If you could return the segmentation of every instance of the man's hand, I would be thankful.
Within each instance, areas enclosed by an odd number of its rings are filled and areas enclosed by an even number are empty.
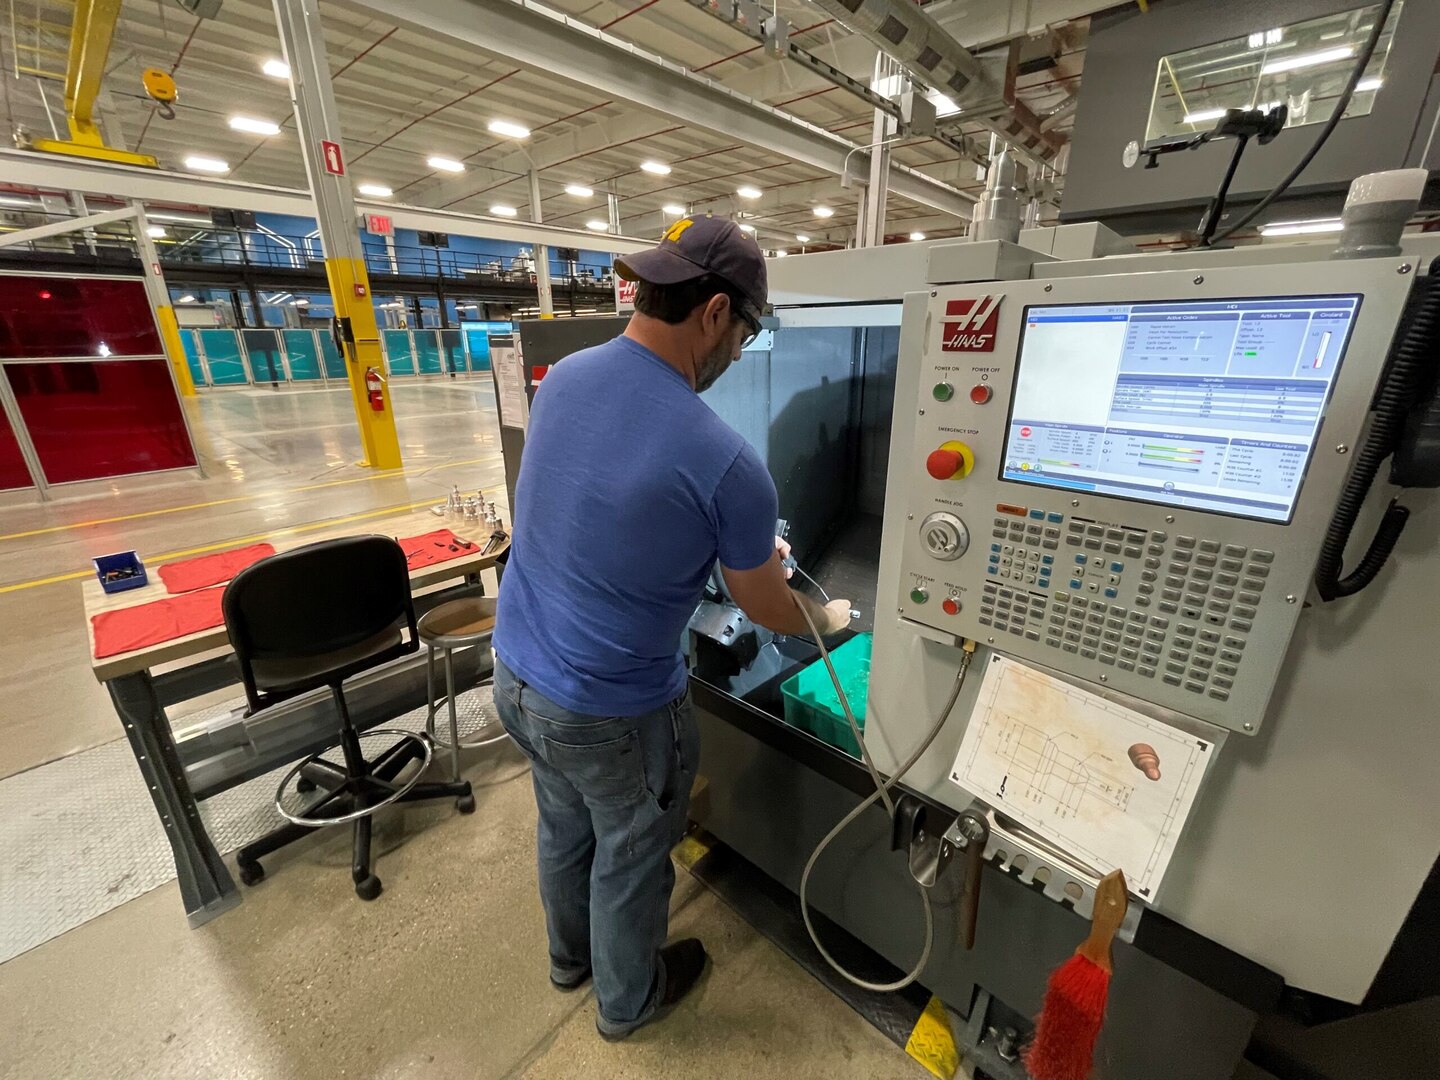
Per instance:
[[[782,564],[791,559],[792,549],[790,544],[783,538],[777,535],[775,539],[777,551]],[[788,566],[784,566],[785,576],[787,580],[794,576],[794,567]]]
[[[820,629],[823,636],[828,636],[836,634],[848,628],[851,622],[851,602],[846,599],[836,599],[828,602],[822,609],[826,617],[826,621],[820,624]]]

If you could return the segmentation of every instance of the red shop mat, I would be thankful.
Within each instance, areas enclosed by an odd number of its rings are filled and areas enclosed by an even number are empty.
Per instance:
[[[167,564],[160,567],[158,573],[169,593],[180,594],[227,582],[244,569],[258,561],[275,553],[276,549],[269,543],[260,543],[245,547]]]
[[[478,553],[481,546],[459,537],[447,528],[416,536],[398,539],[406,556],[408,567],[411,571],[424,567]]]
[[[224,587],[213,587],[132,607],[96,614],[91,620],[94,633],[94,656],[99,659],[159,644],[223,624],[221,601]]]

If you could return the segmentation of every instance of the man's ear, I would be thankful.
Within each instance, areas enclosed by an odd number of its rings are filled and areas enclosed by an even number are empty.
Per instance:
[[[723,293],[716,293],[706,304],[703,313],[703,319],[706,324],[713,322],[723,325],[728,323],[730,311],[730,298]]]

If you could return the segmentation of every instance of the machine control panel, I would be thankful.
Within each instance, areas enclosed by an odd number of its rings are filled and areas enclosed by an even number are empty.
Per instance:
[[[902,616],[1241,732],[1258,731],[1309,588],[1310,577],[1409,288],[1389,259],[1288,266],[1282,293],[1272,268],[1225,268],[1202,276],[1174,272],[955,286],[932,293],[921,342],[918,320],[907,320],[901,355],[922,357],[899,597]]]

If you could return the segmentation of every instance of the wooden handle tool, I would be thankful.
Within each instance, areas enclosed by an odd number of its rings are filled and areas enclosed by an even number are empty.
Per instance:
[[[1077,954],[1085,957],[1108,973],[1113,973],[1111,951],[1114,938],[1126,916],[1128,905],[1128,893],[1123,873],[1119,868],[1104,877],[1096,888],[1090,933],[1077,950]]]

